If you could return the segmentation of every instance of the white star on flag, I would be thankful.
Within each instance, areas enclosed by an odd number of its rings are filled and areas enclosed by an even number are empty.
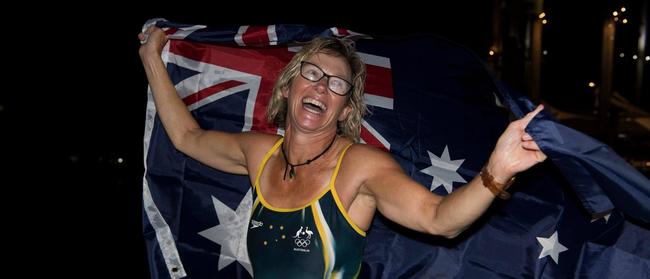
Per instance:
[[[453,188],[452,187],[453,182],[459,182],[466,183],[465,179],[456,172],[465,159],[451,160],[449,155],[448,146],[446,146],[440,158],[427,150],[431,162],[431,166],[419,171],[433,177],[431,184],[430,191],[431,191],[443,185],[448,194],[452,192]]]
[[[212,198],[219,222],[220,224],[200,232],[200,235],[220,245],[221,249],[219,257],[218,270],[220,270],[237,260],[249,273],[252,277],[252,267],[249,258],[246,245],[248,221],[251,213],[252,205],[252,193],[250,189],[249,190],[235,211],[213,196]]]
[[[540,237],[536,237],[538,241],[542,246],[542,250],[539,256],[539,260],[540,259],[546,256],[550,255],[553,260],[559,265],[559,253],[569,250],[559,242],[558,239],[558,234],[556,230],[549,238]]]

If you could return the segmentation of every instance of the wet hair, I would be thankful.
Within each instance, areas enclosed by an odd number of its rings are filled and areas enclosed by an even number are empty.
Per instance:
[[[317,37],[304,46],[291,60],[280,74],[274,86],[272,96],[267,109],[267,121],[275,124],[285,129],[287,109],[287,100],[282,94],[283,90],[289,90],[291,84],[296,77],[300,75],[300,71],[301,61],[304,61],[316,54],[321,53],[338,57],[344,58],[352,70],[352,87],[349,93],[345,96],[347,103],[352,109],[346,119],[337,123],[337,134],[348,138],[356,142],[359,141],[362,118],[366,114],[367,110],[364,100],[364,84],[366,76],[366,68],[351,42],[336,38]]]

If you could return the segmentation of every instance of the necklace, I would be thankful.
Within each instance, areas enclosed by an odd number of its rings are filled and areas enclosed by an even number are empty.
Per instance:
[[[308,160],[303,163],[295,164],[291,164],[288,159],[286,153],[284,149],[284,141],[282,144],[282,153],[286,163],[285,168],[283,180],[286,180],[287,170],[289,173],[290,179],[294,178],[296,175],[295,168],[301,166],[309,164],[314,161],[316,160],[329,150],[335,140],[337,136],[336,134],[334,137],[327,147],[319,154],[313,158]]]

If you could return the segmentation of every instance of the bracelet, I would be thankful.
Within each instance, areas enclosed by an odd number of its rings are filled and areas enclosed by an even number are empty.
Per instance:
[[[505,191],[511,186],[515,179],[514,176],[505,183],[499,183],[495,181],[493,176],[488,172],[485,165],[480,172],[480,176],[482,180],[484,186],[490,190],[496,197],[503,199],[509,199],[511,196],[511,194]]]

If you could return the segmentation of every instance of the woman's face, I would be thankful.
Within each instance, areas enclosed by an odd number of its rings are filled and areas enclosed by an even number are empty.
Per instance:
[[[337,95],[334,91],[344,93],[351,80],[351,70],[344,58],[322,53],[318,53],[303,61],[300,72],[293,80],[288,92],[283,90],[283,96],[288,99],[287,124],[304,132],[319,132],[332,130],[336,131],[338,121],[344,120],[352,108],[347,103],[348,96]],[[312,81],[322,76],[319,81]]]

